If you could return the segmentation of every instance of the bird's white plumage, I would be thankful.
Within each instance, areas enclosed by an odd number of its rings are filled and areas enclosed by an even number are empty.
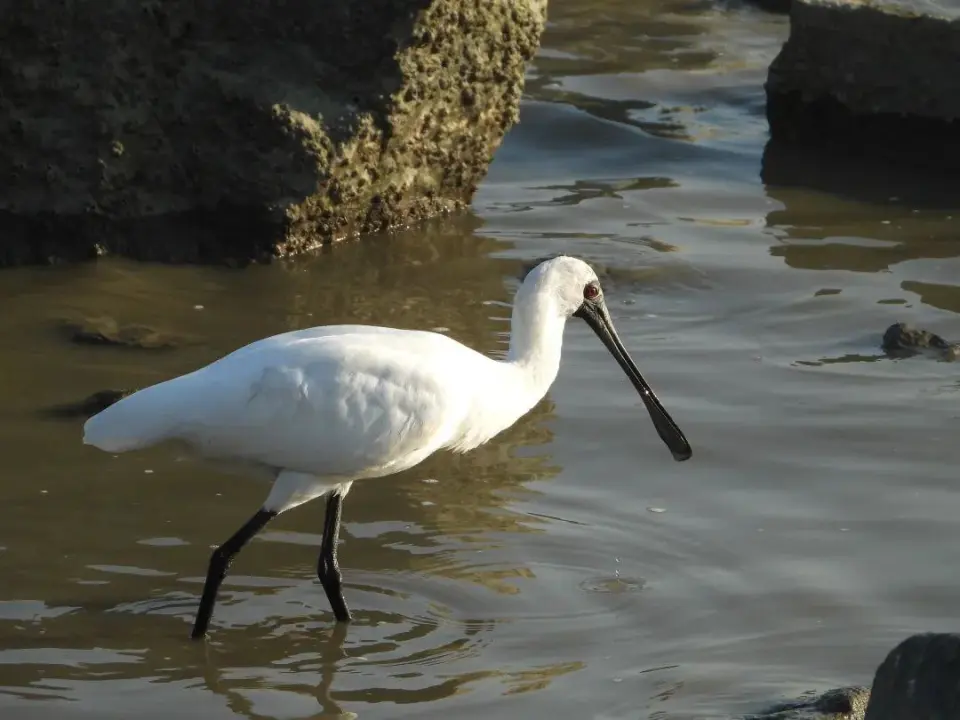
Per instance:
[[[648,386],[616,333],[593,269],[581,261],[563,256],[539,263],[524,279],[514,299],[509,352],[504,362],[490,359],[441,334],[354,325],[320,327],[286,333],[252,343],[199,370],[136,392],[86,421],[83,441],[115,453],[168,441],[179,441],[204,456],[275,478],[270,493],[262,507],[212,553],[191,636],[198,640],[206,635],[221,584],[233,559],[253,537],[280,513],[320,496],[327,495],[317,574],[338,623],[351,621],[337,555],[343,498],[355,480],[389,475],[413,467],[440,448],[463,452],[483,444],[529,411],[545,394],[558,373],[565,322],[572,315],[582,318],[607,348],[640,395],[659,434],[679,462],[692,456],[688,441]]]
[[[581,302],[583,284],[597,278],[588,264],[564,256],[540,265],[525,278],[514,303],[510,354],[505,362],[497,362],[439,333],[352,325],[318,327],[281,334],[254,342],[197,371],[135,392],[86,421],[83,441],[108,452],[123,452],[170,440],[182,441],[201,455],[267,469],[278,476],[265,508],[279,513],[338,487],[345,492],[353,480],[387,475],[413,467],[434,452],[444,448],[461,452],[477,447],[514,423],[541,399],[557,375],[564,322]]]

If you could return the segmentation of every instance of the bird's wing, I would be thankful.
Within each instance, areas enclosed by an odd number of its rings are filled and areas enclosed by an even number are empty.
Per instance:
[[[239,356],[260,352],[265,350],[286,348],[305,340],[317,340],[339,336],[369,337],[376,336],[405,339],[408,343],[413,338],[423,340],[418,336],[434,336],[438,334],[426,331],[408,330],[375,326],[357,325],[326,325],[294,330],[260,339],[236,350],[211,365],[216,365],[234,360]]]
[[[468,389],[456,381],[456,370],[466,362],[475,362],[474,352],[445,337],[428,333],[395,334],[354,332],[310,337],[301,336],[245,348],[197,372],[143,390],[122,400],[88,422],[87,442],[117,451],[170,439],[182,439],[203,453],[319,475],[354,476],[387,474],[413,465],[444,444],[459,427],[469,406]]]

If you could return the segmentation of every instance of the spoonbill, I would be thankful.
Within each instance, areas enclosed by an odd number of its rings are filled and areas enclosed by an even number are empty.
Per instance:
[[[692,451],[684,435],[657,398],[618,337],[596,274],[586,262],[563,254],[541,261],[525,275],[513,301],[509,350],[505,360],[494,360],[440,333],[358,325],[323,326],[283,333],[253,342],[196,371],[136,391],[88,419],[84,426],[84,443],[113,454],[139,449],[167,441],[179,441],[202,458],[231,461],[272,479],[272,487],[264,503],[242,527],[212,553],[192,633],[194,640],[206,636],[219,588],[235,555],[273,518],[312,499],[328,497],[317,574],[338,623],[352,619],[343,594],[337,551],[342,503],[354,481],[391,475],[412,468],[440,449],[463,453],[482,445],[512,425],[544,397],[558,374],[564,325],[569,317],[583,318],[613,356],[643,400],[657,432],[678,462],[690,458]]]

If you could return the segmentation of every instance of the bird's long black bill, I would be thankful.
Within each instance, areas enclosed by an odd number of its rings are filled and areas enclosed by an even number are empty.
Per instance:
[[[685,436],[666,410],[642,375],[620,340],[603,302],[595,304],[586,302],[575,314],[587,322],[617,361],[639,393],[649,413],[656,430],[671,452],[676,461],[683,461],[692,457],[692,450]]]

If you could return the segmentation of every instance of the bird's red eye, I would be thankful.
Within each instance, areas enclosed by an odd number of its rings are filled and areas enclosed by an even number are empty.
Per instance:
[[[590,300],[596,299],[600,294],[600,290],[599,286],[593,283],[590,283],[584,286],[583,294],[584,298]]]

